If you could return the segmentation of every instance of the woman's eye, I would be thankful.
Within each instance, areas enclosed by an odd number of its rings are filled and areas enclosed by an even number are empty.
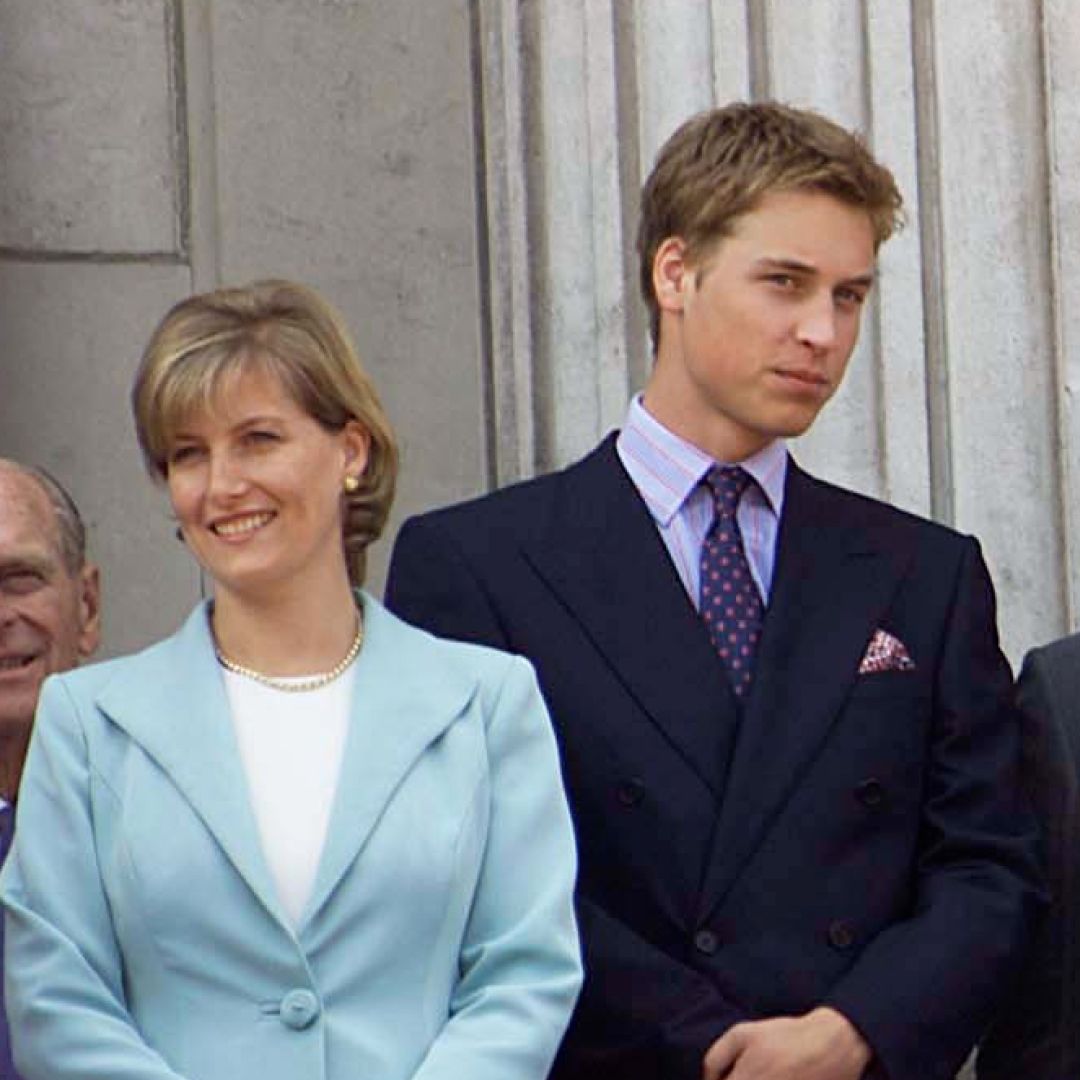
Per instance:
[[[280,441],[277,433],[265,430],[256,429],[246,433],[245,440],[253,445],[268,445]]]
[[[183,464],[193,459],[197,452],[196,447],[186,445],[173,448],[169,453],[167,461],[170,466]]]

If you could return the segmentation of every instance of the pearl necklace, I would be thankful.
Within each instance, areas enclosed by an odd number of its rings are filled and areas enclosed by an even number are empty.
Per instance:
[[[276,690],[293,693],[312,691],[327,685],[339,678],[356,658],[360,651],[364,638],[363,619],[358,615],[356,634],[348,650],[339,663],[329,670],[303,679],[268,675],[234,661],[225,656],[215,644],[215,654],[220,664],[227,670],[235,674],[245,677]]]

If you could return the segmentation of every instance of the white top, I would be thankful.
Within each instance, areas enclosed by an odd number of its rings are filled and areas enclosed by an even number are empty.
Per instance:
[[[312,890],[329,823],[345,746],[355,672],[354,663],[338,679],[318,689],[295,693],[274,689],[245,676],[223,670],[236,737],[262,845],[280,902],[293,926],[297,927]]]

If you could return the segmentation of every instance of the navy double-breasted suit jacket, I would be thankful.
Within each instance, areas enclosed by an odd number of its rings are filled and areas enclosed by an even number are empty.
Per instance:
[[[874,1049],[877,1072],[895,1080],[950,1078],[982,1031],[1024,944],[1042,893],[1031,824],[1016,785],[1017,734],[1008,667],[998,647],[992,589],[976,541],[789,469],[775,571],[751,692],[741,711],[648,512],[608,440],[565,471],[406,522],[395,547],[388,588],[389,605],[406,618],[441,633],[521,652],[535,663],[557,732],[579,845],[578,909],[586,961],[586,987],[553,1077],[698,1080],[704,1050],[734,1022],[833,1005],[855,1023]],[[903,642],[914,668],[860,675],[860,661],[878,628]]]

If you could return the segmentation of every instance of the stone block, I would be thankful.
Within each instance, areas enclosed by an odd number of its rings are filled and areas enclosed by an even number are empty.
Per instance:
[[[30,252],[119,253],[174,253],[179,248],[177,137],[173,97],[171,0],[5,0],[0,6],[0,247]]]
[[[213,8],[221,261],[223,278],[231,283],[282,275],[314,285],[342,309],[404,444],[400,513],[478,492],[487,479],[478,233],[478,204],[468,6],[463,0],[440,1],[436,18],[429,0],[323,0],[315,18],[310,0],[220,0]],[[374,584],[386,557],[382,551],[374,557]]]
[[[143,347],[159,317],[191,287],[187,268],[152,266],[104,266],[0,263],[0,355],[5,359],[0,378],[0,455],[44,466],[70,488],[87,522],[91,552],[103,569],[105,635],[101,657],[141,646],[175,628],[198,595],[197,575],[191,558],[174,537],[167,500],[143,472],[128,405],[129,388]]]

